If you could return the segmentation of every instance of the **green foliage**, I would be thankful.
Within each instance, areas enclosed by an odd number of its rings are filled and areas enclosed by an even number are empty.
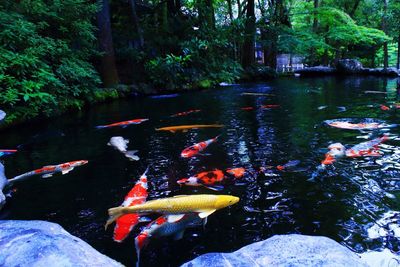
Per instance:
[[[48,115],[73,107],[81,108],[86,97],[99,81],[97,73],[89,62],[90,57],[95,54],[94,45],[95,40],[94,29],[90,20],[94,15],[97,9],[94,5],[85,3],[79,0],[51,1],[37,0],[33,1],[23,0],[18,3],[11,1],[4,1],[0,9],[0,69],[0,104],[11,115],[6,118],[10,121],[17,119],[27,119],[39,115]]]

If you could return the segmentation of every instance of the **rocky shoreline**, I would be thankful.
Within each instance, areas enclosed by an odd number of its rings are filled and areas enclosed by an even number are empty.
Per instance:
[[[296,70],[295,73],[301,76],[313,76],[336,75],[367,75],[387,77],[391,77],[395,78],[400,76],[400,70],[393,68],[389,68],[385,69],[381,68],[364,68],[360,62],[354,59],[342,59],[344,60],[339,60],[335,67],[321,66],[316,66],[303,69]]]

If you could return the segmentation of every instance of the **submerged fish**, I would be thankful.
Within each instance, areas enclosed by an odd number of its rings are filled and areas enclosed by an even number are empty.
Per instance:
[[[134,186],[125,197],[124,201],[121,206],[123,207],[127,207],[136,205],[141,204],[145,202],[148,195],[147,188],[148,190],[147,177],[146,175],[148,170],[147,168],[146,170],[139,179]],[[116,226],[115,224],[113,239],[117,242],[122,242],[129,234],[134,227],[138,224],[140,219],[140,215],[135,213],[127,214],[120,217],[116,220]],[[108,224],[104,227],[107,228]]]
[[[0,121],[4,119],[5,118],[6,114],[3,110],[0,110]]]
[[[124,138],[120,136],[113,136],[115,137],[111,137],[110,142],[109,140],[108,145],[113,147],[122,153],[128,158],[131,160],[139,161],[137,160],[141,159],[136,155],[135,154],[139,151],[135,150],[127,151],[127,145],[129,142],[129,140]]]
[[[353,123],[349,121],[339,120],[328,120],[324,122],[326,123],[330,126],[343,129],[358,130],[371,130],[378,129],[395,127],[397,125],[393,124],[391,125],[381,122],[367,122]]]
[[[164,95],[157,95],[151,96],[151,98],[156,99],[169,98],[173,98],[179,96],[179,94],[166,94]]]
[[[389,107],[385,105],[380,105],[380,109],[384,111],[386,111],[390,110],[390,107]]]
[[[250,107],[242,107],[241,110],[248,110],[246,111],[250,110],[254,110],[254,107],[248,106]]]
[[[159,128],[156,129],[156,131],[169,131],[173,133],[174,133],[177,131],[181,131],[186,132],[191,129],[208,128],[221,128],[225,126],[223,125],[216,124],[212,124],[210,125],[187,125],[175,126],[171,126]]]
[[[350,148],[345,151],[345,155],[348,157],[354,157],[373,156],[381,156],[381,154],[377,152],[379,151],[378,145],[390,139],[389,138],[388,136],[384,135],[384,136],[365,142],[363,142]]]
[[[202,110],[196,109],[195,110],[191,110],[183,112],[178,113],[171,115],[171,117],[184,116],[188,115],[188,114],[200,112]]]
[[[244,95],[259,96],[274,96],[274,94],[262,93],[255,93],[249,92],[245,92],[240,95]]]
[[[279,108],[280,106],[281,105],[274,104],[270,104],[268,105],[262,105],[261,107],[262,109],[266,109]]]
[[[185,195],[153,200],[137,205],[130,207],[116,207],[108,209],[108,213],[110,217],[107,223],[111,223],[124,214],[134,213],[145,214],[151,213],[172,214],[178,214],[194,212],[199,213],[199,218],[204,218],[215,212],[215,211],[237,203],[240,199],[237,197],[229,195],[216,195],[201,194],[197,195]]]
[[[199,225],[201,224],[202,220],[197,213],[186,213],[188,214],[165,215],[161,216],[146,226],[135,239],[135,244],[136,250],[138,255],[140,255],[140,250],[149,243],[151,238],[156,238],[169,236],[173,236],[174,240],[178,240],[182,238],[185,230],[189,227]]]
[[[238,179],[239,178],[243,177],[246,171],[246,169],[241,167],[237,168],[230,168],[226,170],[226,174],[227,173],[234,176],[234,178]]]
[[[189,158],[194,156],[198,154],[204,150],[211,144],[217,141],[220,135],[219,135],[214,138],[198,143],[193,145],[189,147],[184,149],[181,153],[181,157],[185,158]]]
[[[277,168],[278,170],[283,171],[288,171],[294,168],[300,164],[300,161],[298,160],[292,160],[283,165],[278,165]]]
[[[0,210],[4,205],[6,201],[6,198],[3,192],[3,190],[6,186],[8,183],[8,181],[5,175],[4,165],[0,162]]]
[[[120,126],[124,128],[129,125],[134,124],[139,124],[145,121],[150,120],[146,118],[147,119],[137,119],[124,121],[110,124],[104,125],[100,125],[95,127],[99,129],[105,128],[108,128],[113,127]]]
[[[17,150],[7,149],[0,149],[0,157],[4,156],[5,155],[9,155],[13,154],[17,152]]]
[[[86,160],[77,160],[79,161],[75,161],[54,165],[45,166],[39,169],[34,170],[20,175],[13,178],[9,180],[9,184],[14,182],[23,180],[31,176],[40,175],[44,178],[47,178],[58,172],[62,173],[63,175],[68,173],[74,169],[76,167],[81,166],[88,163],[88,161]]]

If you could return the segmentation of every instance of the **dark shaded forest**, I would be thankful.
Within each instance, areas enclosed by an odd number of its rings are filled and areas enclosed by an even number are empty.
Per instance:
[[[133,88],[140,92],[166,92],[212,87],[222,82],[231,83],[240,80],[265,79],[276,76],[277,57],[280,53],[301,56],[307,66],[332,65],[341,58],[356,58],[366,67],[399,67],[400,21],[400,0],[230,0],[103,0],[93,1],[71,0],[3,0],[0,4],[0,105],[8,114],[7,123],[42,116],[47,116],[82,107],[89,103],[117,97],[123,92],[128,92]]]

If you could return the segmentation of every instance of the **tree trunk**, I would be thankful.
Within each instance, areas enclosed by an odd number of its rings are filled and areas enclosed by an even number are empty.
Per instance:
[[[215,29],[215,14],[213,4],[213,0],[198,0],[198,13],[200,24],[204,25],[206,27],[213,29]]]
[[[99,45],[100,50],[103,54],[101,60],[100,73],[103,83],[104,87],[112,87],[118,84],[119,82],[118,74],[116,66],[113,45],[111,26],[110,19],[110,11],[109,4],[108,0],[98,0],[98,2],[101,6],[101,9],[97,15],[97,19],[99,31],[98,33]]]
[[[255,63],[255,30],[256,32],[255,25],[255,9],[254,0],[248,0],[246,13],[245,34],[242,55],[242,64],[244,68],[248,67],[253,64]]]
[[[319,2],[318,0],[314,0],[314,6],[313,23],[313,32],[316,33],[317,31],[318,23],[317,10],[319,6]]]
[[[350,17],[354,18],[355,13],[361,1],[362,0],[356,0],[354,3],[353,7],[348,14],[349,14]]]
[[[129,1],[131,8],[133,23],[138,36],[139,44],[140,48],[142,49],[144,45],[144,42],[143,31],[140,25],[139,19],[137,15],[136,8],[136,1],[134,0],[129,0]]]
[[[232,4],[232,0],[227,0],[228,6],[228,10],[230,21],[231,25],[233,21],[233,17]]]
[[[386,33],[387,33],[386,25],[387,23],[387,9],[388,5],[387,0],[383,0],[384,7],[383,8],[382,26],[382,31]],[[386,70],[388,66],[388,43],[386,40],[383,45],[384,59],[383,58],[384,64],[384,69]]]

